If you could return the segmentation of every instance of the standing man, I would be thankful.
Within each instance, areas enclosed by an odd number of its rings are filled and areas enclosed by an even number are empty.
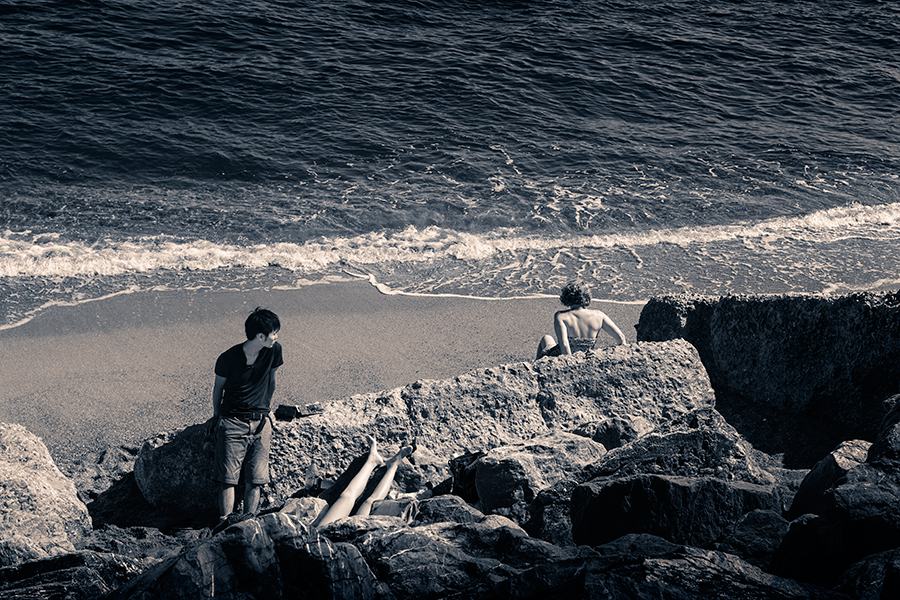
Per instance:
[[[220,484],[218,499],[220,525],[233,512],[235,501],[235,489],[242,470],[244,474],[244,513],[248,515],[256,514],[259,505],[261,486],[269,482],[268,458],[272,431],[271,402],[275,386],[275,370],[283,364],[282,347],[276,340],[281,324],[276,314],[267,309],[256,308],[245,321],[245,331],[247,340],[228,349],[219,356],[216,362],[213,395],[213,425],[215,429],[215,456],[213,468],[213,479]]]

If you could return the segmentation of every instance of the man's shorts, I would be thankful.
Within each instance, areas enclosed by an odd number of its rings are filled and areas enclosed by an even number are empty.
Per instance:
[[[261,420],[253,420],[247,421],[231,417],[221,417],[216,427],[215,444],[215,455],[213,469],[213,480],[226,485],[233,486],[238,484],[241,471],[243,466],[244,482],[254,486],[265,484],[270,482],[268,463],[272,429],[270,420],[267,416]]]

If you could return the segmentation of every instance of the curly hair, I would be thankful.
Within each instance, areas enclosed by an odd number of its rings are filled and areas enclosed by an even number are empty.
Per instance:
[[[589,288],[586,283],[580,280],[569,282],[569,283],[562,288],[560,295],[560,300],[562,304],[569,307],[582,306],[588,306],[591,302],[591,297]]]

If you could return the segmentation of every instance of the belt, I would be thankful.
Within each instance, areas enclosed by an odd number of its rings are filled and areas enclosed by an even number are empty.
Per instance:
[[[269,412],[260,412],[256,413],[234,414],[224,414],[222,415],[229,418],[233,418],[247,422],[263,420],[268,416]]]

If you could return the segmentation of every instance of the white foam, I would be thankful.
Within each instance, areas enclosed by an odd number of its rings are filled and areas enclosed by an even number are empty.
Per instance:
[[[628,251],[666,244],[685,246],[731,241],[756,242],[763,247],[786,238],[822,243],[855,237],[882,240],[900,240],[900,203],[872,206],[852,205],[800,216],[720,226],[691,227],[622,232],[599,235],[527,235],[516,229],[503,229],[481,234],[474,234],[433,227],[421,229],[410,227],[402,231],[370,233],[353,237],[318,238],[301,244],[287,242],[247,245],[226,244],[205,240],[186,240],[164,235],[123,240],[103,240],[95,242],[65,241],[57,234],[5,231],[0,237],[0,277],[77,277],[151,272],[161,270],[190,270],[207,271],[231,267],[258,268],[278,266],[303,275],[339,270],[346,265],[376,265],[384,263],[423,263],[440,260],[484,261],[499,253],[540,252],[565,252],[572,249],[621,248]]]

